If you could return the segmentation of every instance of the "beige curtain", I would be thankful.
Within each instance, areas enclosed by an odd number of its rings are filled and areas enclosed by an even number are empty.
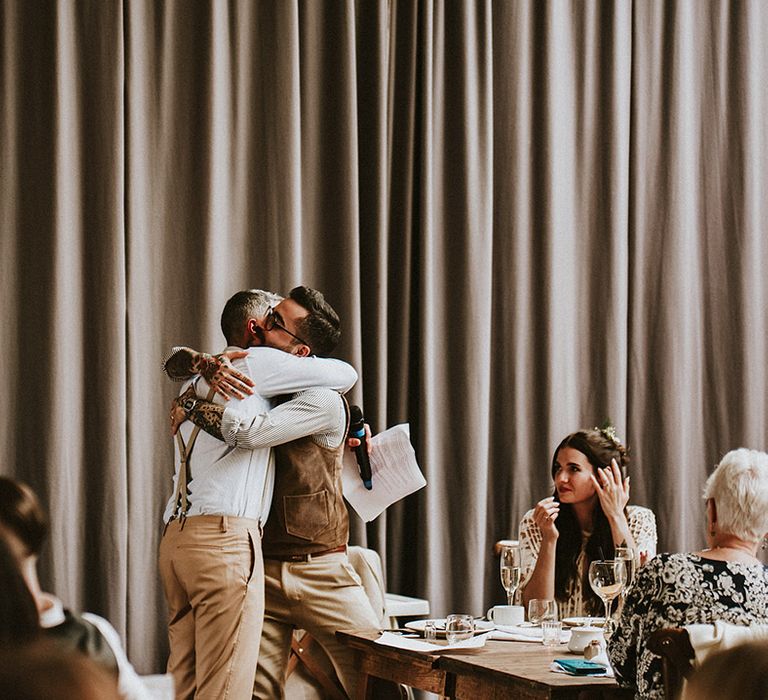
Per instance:
[[[128,652],[141,671],[159,670],[165,654],[164,612],[155,559],[173,457],[164,417],[175,388],[159,374],[161,355],[174,343],[221,348],[218,316],[225,300],[239,288],[258,286],[284,291],[301,282],[324,290],[345,321],[340,355],[357,365],[362,380],[353,393],[376,430],[407,420],[428,485],[367,528],[356,522],[354,539],[375,546],[385,558],[389,590],[429,597],[435,615],[459,609],[479,614],[502,596],[491,544],[515,533],[522,513],[550,491],[550,453],[564,433],[611,418],[631,447],[633,500],[657,512],[661,549],[691,548],[703,544],[701,490],[706,474],[726,450],[741,445],[765,449],[768,435],[766,180],[767,165],[768,8],[761,2],[523,0],[432,2],[74,0],[54,2],[7,0],[0,5],[0,293],[1,471],[32,483],[51,512],[52,540],[42,563],[45,582],[73,607],[105,613],[127,639]]]

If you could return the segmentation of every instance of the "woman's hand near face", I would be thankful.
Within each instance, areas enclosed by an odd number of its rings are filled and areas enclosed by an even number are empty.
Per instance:
[[[629,500],[630,486],[628,477],[622,480],[621,472],[615,459],[613,459],[609,467],[597,470],[597,477],[590,475],[594,485],[603,511],[609,520],[624,519],[624,510]]]
[[[552,497],[548,497],[538,502],[534,508],[533,519],[540,530],[544,541],[553,541],[557,539],[559,534],[555,522],[559,514],[559,503]]]

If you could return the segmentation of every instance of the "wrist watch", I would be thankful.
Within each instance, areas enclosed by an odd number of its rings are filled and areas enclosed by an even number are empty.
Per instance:
[[[188,397],[181,401],[180,404],[188,416],[192,412],[198,402],[198,398]]]

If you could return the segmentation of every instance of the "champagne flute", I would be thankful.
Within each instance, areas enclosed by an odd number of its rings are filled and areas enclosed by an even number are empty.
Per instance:
[[[612,634],[614,626],[611,616],[611,603],[618,596],[625,584],[627,571],[625,562],[621,560],[597,560],[590,563],[589,571],[589,579],[592,589],[603,601],[605,608],[605,623],[604,632],[606,639]]]
[[[518,546],[510,545],[506,545],[501,549],[500,558],[500,574],[502,584],[507,594],[507,601],[509,605],[513,605],[515,593],[520,583],[521,572],[520,559],[520,550]]]

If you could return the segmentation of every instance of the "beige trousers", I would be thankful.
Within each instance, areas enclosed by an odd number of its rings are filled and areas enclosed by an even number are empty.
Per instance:
[[[318,557],[306,562],[281,562],[265,559],[265,617],[253,697],[265,700],[284,698],[285,677],[293,628],[300,628],[309,632],[327,653],[347,694],[353,698],[359,679],[359,669],[355,668],[353,652],[335,639],[336,630],[367,629],[379,629],[379,622],[357,574],[349,563],[346,552],[339,552]]]
[[[258,657],[264,606],[263,566],[259,525],[255,520],[225,516],[195,516],[187,518],[182,528],[177,520],[170,522],[160,544],[159,565],[168,607],[170,653],[167,670],[174,676],[177,699],[244,700],[250,697]]]

